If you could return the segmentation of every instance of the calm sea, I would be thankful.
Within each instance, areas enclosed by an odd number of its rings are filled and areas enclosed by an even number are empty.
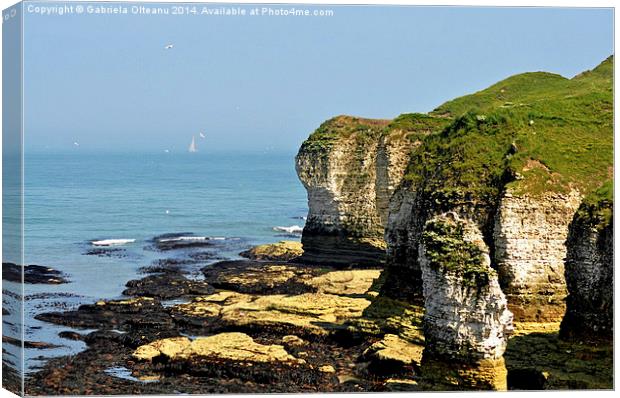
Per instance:
[[[65,310],[100,299],[119,298],[127,280],[141,277],[137,268],[149,265],[153,260],[171,256],[147,249],[153,236],[168,233],[179,233],[222,238],[216,257],[236,259],[238,252],[256,244],[288,239],[299,240],[299,236],[284,236],[273,228],[279,226],[303,225],[307,210],[306,192],[296,176],[294,165],[294,153],[172,153],[150,154],[146,153],[90,154],[77,152],[59,154],[25,154],[25,263],[51,266],[66,273],[72,283],[60,285],[26,285],[26,326],[24,330],[26,340],[51,342],[64,347],[47,350],[26,350],[26,368],[31,369],[41,362],[35,358],[62,355],[84,349],[82,343],[58,338],[57,333],[68,329],[33,320],[37,313],[54,310]],[[83,254],[92,248],[91,241],[104,239],[136,239],[123,247],[123,256],[102,257]],[[5,282],[5,288],[17,287]]]

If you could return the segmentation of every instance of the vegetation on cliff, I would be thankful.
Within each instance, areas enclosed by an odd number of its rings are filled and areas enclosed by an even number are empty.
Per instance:
[[[324,154],[336,142],[341,139],[355,138],[359,146],[372,141],[376,141],[380,138],[398,134],[404,132],[406,137],[410,140],[415,141],[426,135],[441,131],[453,120],[445,117],[438,117],[433,115],[418,113],[403,114],[392,120],[378,119],[369,119],[343,115],[337,116],[322,123],[308,138],[301,146],[300,152],[312,152],[318,155]]]
[[[462,223],[450,223],[438,220],[427,224],[422,237],[425,248],[425,255],[428,259],[431,267],[439,270],[453,272],[462,276],[464,283],[469,286],[481,286],[487,284],[490,274],[495,272],[484,264],[482,258],[482,252],[474,243],[468,242],[464,239],[464,232]]]
[[[428,114],[415,113],[403,114],[392,120],[369,119],[347,116],[338,116],[325,122],[303,143],[300,152],[311,152],[321,157],[337,140],[354,137],[358,145],[397,133],[406,132],[407,139],[422,142],[412,152],[405,180],[428,194],[431,203],[456,205],[461,202],[475,202],[484,205],[493,204],[500,193],[509,188],[520,194],[539,195],[548,192],[566,192],[577,188],[584,196],[597,189],[610,178],[613,161],[613,55],[592,70],[584,72],[571,79],[552,73],[542,72],[524,73],[510,77],[481,91],[446,102]]]
[[[447,102],[430,113],[435,116],[455,117],[454,121],[439,133],[427,135],[413,152],[406,178],[438,202],[479,201],[486,203],[496,197],[504,188],[512,188],[515,192],[539,195],[548,192],[566,192],[575,188],[585,195],[598,188],[610,177],[613,160],[613,56],[591,71],[585,72],[571,79],[548,73],[526,73],[511,77],[477,93]]]
[[[589,226],[600,231],[612,223],[613,211],[613,180],[608,180],[598,189],[586,196],[577,212],[574,222],[583,227]]]
[[[341,115],[328,120],[320,125],[301,146],[300,152],[313,152],[317,154],[325,153],[339,138],[348,138],[354,135],[363,141],[377,140],[384,128],[389,122],[389,120],[359,118],[350,116]]]

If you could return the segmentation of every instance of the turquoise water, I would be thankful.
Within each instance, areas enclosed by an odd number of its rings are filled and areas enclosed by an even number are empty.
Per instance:
[[[294,153],[284,153],[104,154],[91,154],[76,152],[60,154],[25,154],[25,263],[51,266],[66,273],[72,283],[60,285],[25,285],[26,305],[25,340],[52,342],[63,345],[61,349],[39,350],[26,350],[26,367],[30,369],[39,362],[34,358],[62,355],[83,349],[82,343],[59,339],[56,333],[68,329],[33,320],[37,313],[59,309],[68,309],[100,299],[120,298],[126,281],[140,277],[138,267],[149,265],[154,259],[170,257],[172,253],[159,253],[146,248],[153,237],[165,233],[190,233],[200,236],[228,238],[216,249],[219,258],[235,258],[239,252],[257,244],[287,239],[299,240],[299,236],[284,236],[272,228],[279,226],[303,225],[307,211],[306,192],[295,174]],[[83,255],[93,245],[89,242],[103,239],[136,239],[123,247],[127,251],[123,258]],[[35,296],[43,293],[63,293],[61,297]]]

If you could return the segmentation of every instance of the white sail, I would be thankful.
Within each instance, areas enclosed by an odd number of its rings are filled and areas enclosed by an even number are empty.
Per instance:
[[[192,140],[188,150],[190,153],[197,152],[195,141],[195,137],[193,136],[192,135]]]

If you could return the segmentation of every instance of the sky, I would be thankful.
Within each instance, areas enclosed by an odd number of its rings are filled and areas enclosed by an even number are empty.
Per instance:
[[[549,71],[569,77],[594,67],[613,53],[613,10],[605,9],[412,7],[391,6],[331,6],[332,17],[223,16],[201,15],[42,15],[26,12],[24,22],[24,68],[25,144],[26,151],[158,151],[185,152],[194,134],[200,151],[283,151],[294,153],[306,137],[326,119],[342,114],[376,118],[393,118],[402,113],[430,111],[447,100],[483,89],[509,76],[526,71]],[[206,139],[199,139],[199,132],[206,133]],[[173,49],[163,49],[171,42]]]

